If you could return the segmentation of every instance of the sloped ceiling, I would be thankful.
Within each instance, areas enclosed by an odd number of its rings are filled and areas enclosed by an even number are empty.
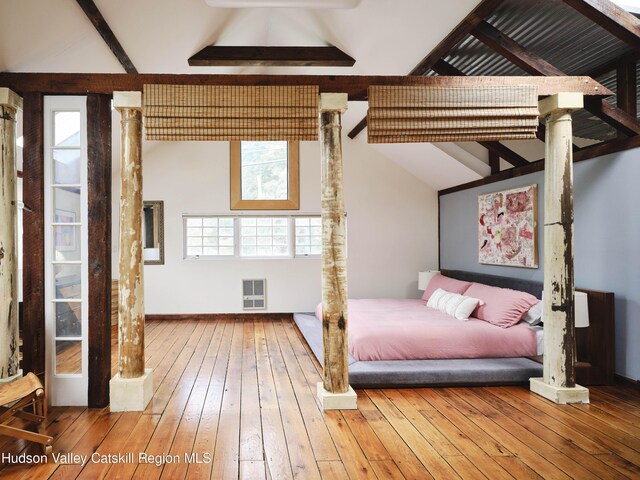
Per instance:
[[[95,0],[96,4],[140,73],[286,74],[297,75],[326,74],[349,75],[405,75],[476,6],[479,0],[458,0],[452,3],[433,0],[363,0],[356,9],[261,8],[227,9],[209,7],[204,0]],[[0,71],[31,72],[77,72],[122,73],[123,69],[74,0],[1,0],[0,5]],[[228,45],[335,45],[356,59],[354,67],[331,68],[327,67],[189,67],[186,59],[209,44]],[[467,181],[468,174],[478,179],[478,174],[439,149],[390,147],[382,149],[387,156],[435,188],[442,188]],[[360,121],[367,105],[352,103],[344,118],[345,132]],[[437,169],[431,160],[420,165],[420,158],[438,151]]]

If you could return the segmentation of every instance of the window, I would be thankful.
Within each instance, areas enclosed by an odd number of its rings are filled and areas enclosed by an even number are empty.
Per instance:
[[[319,217],[295,217],[295,256],[321,255],[322,251],[322,227],[321,218]]]
[[[289,256],[289,218],[283,217],[270,217],[246,218],[244,217],[240,219],[240,256],[255,257],[285,257]]]
[[[197,216],[185,215],[183,219],[184,235],[184,258],[282,258],[305,257],[320,257],[322,250],[322,234],[321,219],[320,215],[296,216]]]
[[[184,257],[191,258],[225,256],[231,256],[235,255],[235,242],[234,219],[227,217],[188,217],[184,219],[185,243],[186,252]]]
[[[276,141],[243,141],[241,142],[231,142],[230,156],[231,162],[231,182],[230,186],[232,210],[299,210],[299,149],[298,142]]]

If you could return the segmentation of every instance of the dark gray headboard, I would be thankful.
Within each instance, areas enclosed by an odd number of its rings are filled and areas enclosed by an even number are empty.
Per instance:
[[[529,293],[540,299],[542,295],[543,283],[541,282],[484,274],[480,273],[455,270],[442,270],[441,273],[446,276],[464,281],[475,282],[503,288],[508,288]]]

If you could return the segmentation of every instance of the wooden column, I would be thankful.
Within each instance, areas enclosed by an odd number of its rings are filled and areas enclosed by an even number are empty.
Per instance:
[[[111,140],[111,95],[89,94],[87,98],[87,129],[88,163],[87,184],[88,188],[89,274],[89,320],[90,326],[88,334],[88,406],[94,408],[105,407],[109,402],[109,383],[111,376],[111,214],[111,165],[112,161]]]
[[[341,129],[341,115],[347,108],[347,94],[327,94],[323,93],[320,97],[320,121],[322,209],[322,233],[323,237],[322,260],[322,287],[324,376],[322,384],[318,384],[318,392],[325,409],[343,408],[356,408],[355,392],[349,387],[347,326],[348,322],[347,307],[347,284],[345,234],[345,217],[343,187],[343,175]]]
[[[122,378],[139,378],[144,372],[144,310],[142,220],[143,205],[142,188],[141,128],[142,124],[141,103],[139,107],[133,106],[136,102],[130,102],[125,106],[115,106],[121,114],[121,146],[122,150],[121,165],[120,237],[119,283],[119,372]]]
[[[23,135],[24,139],[23,154],[23,201],[25,205],[23,212],[23,367],[25,372],[34,372],[45,385],[45,316],[44,207],[44,97],[41,93],[27,93],[24,97],[23,124]]]
[[[143,201],[142,190],[142,92],[114,92],[113,101],[114,106],[121,114],[121,180],[119,264],[118,319],[118,332],[119,352],[118,373],[110,382],[110,393],[111,411],[141,411],[145,409],[153,394],[152,371],[144,368],[144,322],[143,249],[142,226]]]
[[[19,365],[19,346],[17,263],[17,196],[16,181],[17,177],[16,158],[16,117],[18,109],[22,109],[22,98],[7,88],[0,88],[0,172],[1,176],[0,185],[0,381],[10,381],[20,376]]]
[[[546,118],[544,215],[544,295],[543,299],[544,341],[543,379],[531,379],[531,390],[557,403],[588,403],[588,390],[575,384],[574,356],[575,334],[573,231],[573,161],[571,112],[582,107],[584,97],[579,93],[561,93],[547,98],[540,102],[540,114]]]

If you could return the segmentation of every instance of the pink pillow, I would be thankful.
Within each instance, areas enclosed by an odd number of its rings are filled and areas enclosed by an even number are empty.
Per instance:
[[[465,295],[482,300],[486,303],[477,307],[473,315],[477,318],[498,326],[505,328],[515,325],[530,308],[539,301],[536,297],[525,292],[504,288],[495,287],[477,283],[474,283],[466,290]]]
[[[430,281],[422,297],[423,300],[428,301],[432,294],[439,288],[451,293],[454,293],[462,295],[472,285],[471,282],[466,282],[458,280],[438,274],[437,273]]]

